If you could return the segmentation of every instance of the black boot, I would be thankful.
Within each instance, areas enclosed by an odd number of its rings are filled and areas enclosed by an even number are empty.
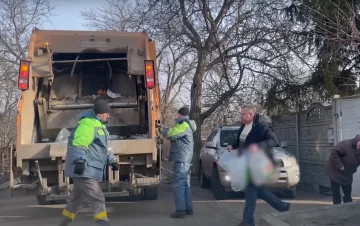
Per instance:
[[[243,222],[241,222],[241,223],[236,226],[249,226]]]
[[[170,216],[172,218],[184,218],[186,216],[186,212],[184,211],[177,211]]]
[[[284,209],[280,210],[280,212],[285,212],[290,210],[291,204],[289,203],[285,203]]]
[[[193,215],[193,213],[194,215],[193,210],[186,210],[186,215]]]
[[[353,201],[351,197],[345,197],[344,195],[343,199],[343,203],[348,203]]]

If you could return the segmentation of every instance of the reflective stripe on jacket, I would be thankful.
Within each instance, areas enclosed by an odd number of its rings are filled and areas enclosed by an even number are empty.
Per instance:
[[[164,129],[162,132],[164,136],[171,141],[170,152],[170,161],[174,162],[178,162],[191,163],[193,155],[194,138],[193,134],[196,130],[196,123],[192,120],[187,117],[183,117],[176,120],[176,125],[172,128]]]
[[[110,165],[115,161],[115,157],[112,153],[108,154],[108,138],[109,134],[104,124],[97,118],[93,110],[89,110],[82,113],[78,125],[71,134],[68,140],[68,144],[65,162],[65,176],[73,178],[74,177],[94,178],[100,181],[103,179],[104,170],[107,164]],[[80,161],[86,164],[84,175],[79,175],[72,173],[74,172],[75,164]]]

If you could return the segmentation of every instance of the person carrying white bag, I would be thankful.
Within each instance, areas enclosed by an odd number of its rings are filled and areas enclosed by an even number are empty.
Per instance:
[[[262,151],[267,155],[271,162],[275,165],[275,163],[271,149],[278,145],[275,135],[270,125],[261,117],[256,112],[255,108],[252,106],[242,106],[240,113],[241,126],[238,133],[237,141],[232,145],[228,146],[228,151],[234,151],[234,149],[239,149],[238,153],[240,155],[247,151],[250,154]],[[281,212],[290,210],[290,204],[282,201],[265,188],[263,185],[258,186],[253,183],[249,183],[246,188],[245,193],[245,207],[243,213],[243,220],[238,226],[255,226],[254,215],[257,198],[260,197],[274,208]],[[257,166],[251,166],[252,168]]]

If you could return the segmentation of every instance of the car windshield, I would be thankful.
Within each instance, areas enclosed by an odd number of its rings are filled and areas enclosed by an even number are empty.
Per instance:
[[[238,133],[238,130],[222,130],[220,136],[220,143],[221,147],[225,147],[229,145],[231,145],[236,142],[237,137]]]

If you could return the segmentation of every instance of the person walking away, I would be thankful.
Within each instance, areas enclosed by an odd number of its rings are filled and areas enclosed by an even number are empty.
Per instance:
[[[234,144],[227,147],[228,151],[239,148],[239,155],[245,150],[254,151],[260,151],[264,150],[273,163],[275,163],[271,149],[277,145],[277,141],[274,133],[270,125],[260,116],[256,112],[255,107],[251,106],[243,106],[240,113],[241,117],[240,120],[242,124],[238,132],[237,140]],[[282,201],[263,186],[256,186],[250,182],[245,191],[245,207],[243,213],[243,220],[238,226],[255,226],[254,215],[257,200],[258,196],[280,212],[287,211],[290,209],[290,204]]]
[[[332,192],[333,204],[339,204],[343,202],[345,203],[352,202],[351,194],[352,190],[353,175],[357,170],[360,164],[360,158],[359,154],[360,146],[360,135],[356,135],[355,138],[341,141],[335,146],[331,149],[327,163],[325,167],[325,173],[330,179]],[[342,199],[340,192],[340,188],[341,186],[344,195]]]
[[[73,181],[73,189],[66,206],[62,213],[63,219],[59,226],[67,226],[73,221],[78,211],[84,204],[88,204],[94,215],[94,219],[97,225],[110,225],[109,220],[106,213],[105,198],[99,183],[103,180],[103,173],[106,165],[111,165],[113,170],[119,170],[119,165],[116,160],[114,155],[108,152],[108,138],[109,134],[105,126],[110,116],[111,109],[106,101],[102,99],[98,99],[94,104],[93,109],[88,110],[80,114],[78,125],[71,134],[69,138],[65,162],[65,176],[70,177]]]
[[[175,120],[175,126],[172,128],[166,128],[162,130],[163,136],[171,141],[170,148],[170,156],[169,161],[174,163],[174,176],[173,180],[174,198],[176,209],[175,213],[171,214],[171,218],[183,218],[187,215],[193,215],[193,207],[191,189],[190,183],[191,165],[193,154],[194,137],[193,134],[196,130],[196,125],[194,121],[189,119],[189,108],[183,107],[179,109],[177,118]]]

